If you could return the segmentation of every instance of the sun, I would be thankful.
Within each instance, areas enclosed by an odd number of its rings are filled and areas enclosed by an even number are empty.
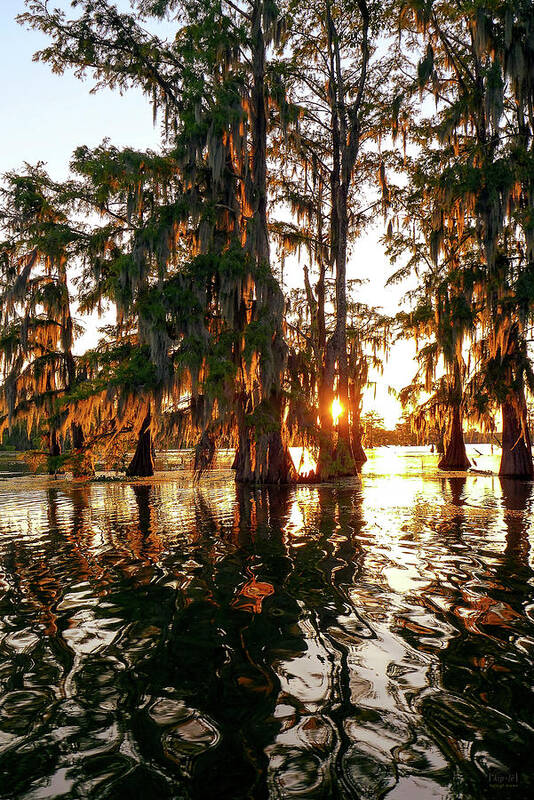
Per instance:
[[[343,412],[343,407],[338,398],[337,397],[333,399],[332,408],[332,417],[334,426],[337,426],[339,419]]]

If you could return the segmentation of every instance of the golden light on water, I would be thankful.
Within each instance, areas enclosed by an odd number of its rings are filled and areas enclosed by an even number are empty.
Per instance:
[[[337,426],[339,419],[343,412],[343,407],[339,400],[339,398],[335,397],[332,406],[332,417],[334,426]]]
[[[305,478],[316,472],[317,468],[317,463],[308,449],[304,447],[290,447],[289,449],[292,460],[296,470],[297,470],[298,474]]]

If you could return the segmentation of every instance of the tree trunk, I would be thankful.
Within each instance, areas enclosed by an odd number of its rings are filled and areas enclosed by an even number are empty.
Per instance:
[[[350,404],[351,410],[351,442],[354,459],[358,472],[362,465],[368,460],[364,450],[362,442],[364,432],[361,423],[362,393],[362,385],[360,380],[356,380],[353,376],[349,389]]]
[[[288,485],[297,481],[297,476],[287,447],[284,443],[281,434],[277,431],[266,434],[261,434],[256,441],[247,435],[238,449],[238,457],[235,462],[235,479],[237,484],[264,485]]]
[[[437,426],[436,431],[437,438],[436,443],[436,450],[438,454],[443,455],[445,454],[444,434],[444,430],[441,426]]]
[[[514,395],[509,394],[501,407],[503,423],[502,442],[502,453],[499,475],[500,477],[533,479],[534,471],[530,436],[527,425],[526,404],[523,392]]]
[[[65,350],[65,357],[67,372],[67,380],[66,393],[70,392],[76,384],[76,363],[73,355],[70,349]],[[71,449],[77,451],[82,449],[84,445],[84,435],[82,427],[77,422],[72,422],[71,427]],[[69,314],[68,325],[70,333],[70,337],[72,337],[72,322]]]
[[[362,444],[363,432],[362,426],[357,422],[352,424],[352,448],[355,464],[359,467],[368,460]]]
[[[81,478],[94,476],[95,472],[92,453],[90,448],[84,448],[85,442],[85,438],[82,427],[76,423],[72,423],[71,428],[71,447],[73,455],[72,460],[72,469],[73,477],[77,478]]]
[[[296,475],[295,471],[288,448],[284,443],[281,431],[273,431],[266,435],[267,459],[267,463],[263,478],[261,482],[271,485],[276,484],[285,485],[296,481]]]
[[[154,472],[154,464],[152,450],[152,440],[150,427],[151,423],[151,411],[150,407],[144,419],[139,435],[135,453],[126,471],[126,476],[130,477],[134,476],[143,477],[153,476]]]
[[[84,446],[85,439],[82,427],[77,423],[72,423],[71,428],[71,446],[73,450],[82,450]]]
[[[346,189],[338,179],[333,181],[333,185],[336,208],[335,222],[336,226],[335,243],[336,285],[336,324],[333,338],[335,357],[337,364],[338,375],[337,394],[341,407],[341,411],[338,421],[338,435],[335,453],[336,469],[338,475],[348,475],[357,473],[353,455],[349,423],[349,390],[346,328],[347,322],[347,297],[346,274],[348,224],[348,214]],[[333,125],[333,145],[339,150],[341,143],[336,121]]]
[[[349,424],[349,408],[348,365],[346,332],[347,310],[346,281],[346,267],[348,224],[347,197],[344,187],[340,183],[340,155],[342,143],[340,134],[337,104],[333,101],[331,111],[331,128],[333,163],[331,174],[332,209],[330,223],[331,252],[336,271],[336,323],[334,332],[326,347],[325,364],[319,399],[320,409],[321,439],[318,468],[318,474],[322,480],[353,474],[357,472],[352,450],[352,445]],[[338,420],[337,441],[334,442],[331,413],[331,408],[334,397],[334,379],[336,362],[338,375],[337,395],[341,405],[341,413]]]
[[[255,450],[251,435],[252,431],[250,426],[246,425],[245,418],[245,407],[240,407],[238,414],[238,445],[234,461],[235,477],[236,483],[250,484],[254,482],[254,470],[253,465]]]
[[[215,442],[214,437],[205,430],[195,448],[194,461],[194,468],[195,478],[200,478],[203,472],[211,468],[213,464],[216,452]]]
[[[332,159],[330,178],[331,201],[330,234],[331,260],[335,268],[336,287],[335,291],[336,323],[332,338],[333,358],[337,365],[337,394],[341,407],[337,428],[337,440],[333,454],[328,452],[328,438],[320,450],[319,471],[321,478],[326,479],[344,475],[357,474],[353,455],[349,423],[349,409],[348,364],[346,334],[347,308],[346,283],[346,270],[348,223],[348,192],[351,169],[347,175],[344,166],[344,157],[347,145],[347,118],[346,99],[341,81],[339,40],[330,5],[326,4],[327,53],[329,78],[328,99],[330,110],[330,136]],[[332,398],[334,393],[332,380],[331,389]]]
[[[239,442],[234,463],[236,474],[235,479],[238,484],[265,485],[287,485],[296,481],[297,477],[288,448],[284,441],[281,427],[278,428],[280,398],[273,393],[270,403],[266,405],[266,411],[272,419],[272,430],[265,432],[258,432],[256,426],[246,424],[244,408],[238,419]]]
[[[254,0],[250,16],[252,59],[251,114],[251,179],[248,191],[250,211],[247,227],[246,247],[250,251],[258,265],[270,267],[269,240],[267,214],[267,92],[265,80],[266,64],[266,45],[263,27],[265,7],[263,0]],[[244,408],[238,419],[238,452],[234,461],[237,483],[266,484],[285,484],[294,479],[294,471],[288,449],[282,437],[283,398],[280,387],[276,387],[263,401],[270,424],[269,432],[262,431],[245,423]],[[282,323],[283,304],[279,286],[274,290],[268,290],[262,299],[263,306],[271,314],[273,337],[272,348],[280,359],[280,376],[284,367],[284,361],[287,351],[283,340]]]
[[[347,324],[347,295],[346,278],[347,244],[349,229],[348,199],[353,170],[359,150],[360,138],[359,113],[364,94],[369,53],[368,40],[369,15],[365,0],[359,0],[358,5],[362,19],[362,63],[358,90],[354,99],[349,99],[346,94],[342,74],[343,57],[340,48],[340,37],[330,3],[326,4],[325,13],[329,80],[328,85],[328,99],[330,110],[330,133],[332,158],[331,181],[331,195],[332,207],[330,225],[331,252],[336,271],[336,324],[333,339],[338,375],[337,392],[342,409],[338,422],[338,434],[331,476],[357,474],[356,465],[353,454],[349,418],[349,382],[346,328]]]
[[[71,448],[74,454],[72,465],[73,477],[80,477],[93,476],[95,472],[91,451],[84,451],[85,438],[82,426],[76,422],[72,422],[70,430]],[[70,348],[65,350],[65,357],[68,377],[66,389],[67,393],[73,389],[77,382],[76,369],[76,363]],[[72,340],[72,321],[69,313],[67,325],[69,342]]]
[[[332,340],[327,340],[325,347],[323,368],[318,390],[320,434],[318,466],[318,475],[322,481],[332,477],[332,468],[335,446],[332,413],[332,405],[334,398],[335,355]]]
[[[347,186],[340,184],[337,189],[337,219],[338,227],[336,241],[336,326],[334,335],[336,356],[338,368],[338,395],[341,406],[341,411],[338,424],[339,439],[345,443],[350,454],[351,452],[349,421],[349,386],[347,342],[347,280],[346,276],[347,256],[348,222],[348,207]]]
[[[251,205],[252,213],[247,236],[247,245],[259,263],[269,264],[269,241],[267,219],[267,127],[265,73],[266,48],[262,24],[263,0],[255,0],[251,13],[252,68],[253,74],[251,98],[252,103],[252,147],[251,154],[252,190]]]
[[[467,456],[464,442],[460,410],[459,405],[453,405],[450,430],[444,454],[437,466],[443,470],[465,470],[469,468],[471,464]]]
[[[57,431],[54,429],[50,429],[49,436],[49,456],[52,458],[56,458],[61,455],[61,447]],[[59,470],[50,463],[48,471],[50,475],[54,474]]]

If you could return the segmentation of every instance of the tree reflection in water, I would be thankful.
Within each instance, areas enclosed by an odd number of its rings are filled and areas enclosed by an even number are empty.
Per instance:
[[[526,512],[530,512],[533,487],[532,483],[513,479],[499,478],[504,508],[508,513],[504,516],[507,529],[505,554],[510,560],[510,566],[512,570],[521,569],[529,571],[529,563],[530,546],[529,537],[529,516]]]
[[[5,513],[0,518],[0,768],[8,797],[197,798],[221,798],[361,797],[363,798],[491,797],[490,775],[521,775],[521,791],[530,788],[524,766],[533,743],[528,725],[532,718],[532,570],[529,564],[529,517],[531,485],[502,481],[502,501],[496,484],[452,476],[442,483],[413,476],[393,485],[380,477],[364,478],[364,489],[350,484],[253,491],[215,482],[194,489],[186,483],[76,486],[46,484],[24,494],[24,504],[0,500]]]

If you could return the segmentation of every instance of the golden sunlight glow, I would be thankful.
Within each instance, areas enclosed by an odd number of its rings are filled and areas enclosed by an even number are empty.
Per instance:
[[[343,412],[343,407],[338,398],[336,397],[332,404],[332,414],[333,422],[334,426],[337,426],[340,417]]]
[[[308,449],[303,447],[290,447],[289,450],[295,468],[300,476],[307,477],[316,472],[317,468],[317,463]]]

